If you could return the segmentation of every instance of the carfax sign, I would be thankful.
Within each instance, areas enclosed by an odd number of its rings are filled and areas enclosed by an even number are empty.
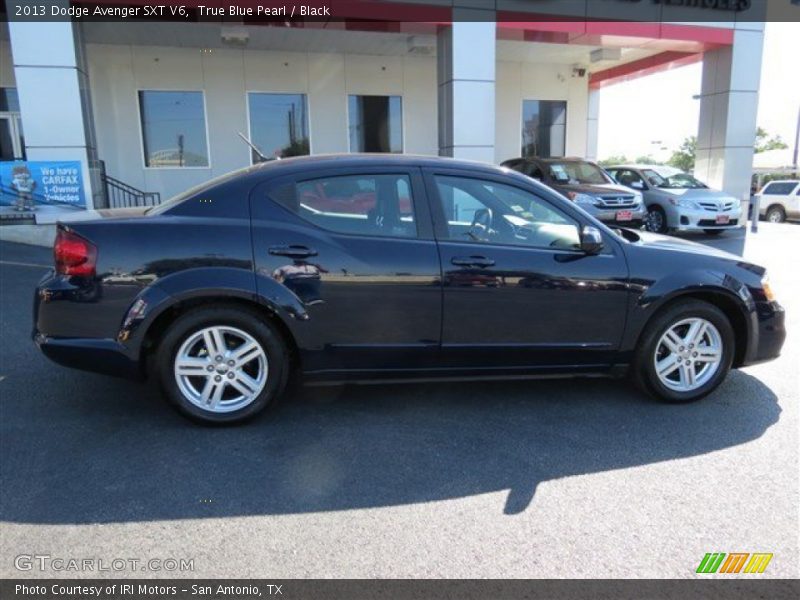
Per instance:
[[[11,162],[0,162],[0,204],[13,207],[19,210],[28,210],[44,205],[59,207],[84,209],[86,206],[81,163],[77,161],[15,161]]]

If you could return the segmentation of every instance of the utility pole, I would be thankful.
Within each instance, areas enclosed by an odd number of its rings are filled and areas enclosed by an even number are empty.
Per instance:
[[[798,108],[798,115],[796,133],[795,145],[793,159],[793,164],[795,171],[796,176],[799,169],[798,160],[798,156],[800,149],[800,105]]]

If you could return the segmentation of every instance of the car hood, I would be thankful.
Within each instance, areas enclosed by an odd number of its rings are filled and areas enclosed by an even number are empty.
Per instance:
[[[636,194],[636,192],[626,187],[615,184],[567,184],[555,183],[553,186],[560,190],[595,195],[602,195],[617,194],[630,196]]]
[[[696,201],[712,200],[721,201],[729,201],[734,199],[731,195],[721,191],[710,189],[681,189],[655,188],[658,192],[666,194],[674,197],[678,197]]]
[[[675,251],[696,254],[706,256],[712,256],[732,261],[738,263],[743,263],[742,257],[710,246],[679,238],[652,233],[644,231],[635,231],[636,235],[640,238],[639,242],[634,243],[650,248],[655,248],[667,251]]]

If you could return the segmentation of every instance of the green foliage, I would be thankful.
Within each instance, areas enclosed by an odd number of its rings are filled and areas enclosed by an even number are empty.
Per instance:
[[[781,137],[780,135],[770,137],[769,133],[759,126],[757,129],[754,147],[755,153],[760,153],[775,150],[780,150],[788,148],[788,146]]]
[[[667,162],[668,165],[686,172],[690,172],[694,169],[696,157],[697,143],[697,136],[691,136],[685,139],[677,151],[675,151]]]
[[[630,164],[629,159],[624,155],[614,155],[598,161],[598,164],[603,167],[608,167],[612,166]]]

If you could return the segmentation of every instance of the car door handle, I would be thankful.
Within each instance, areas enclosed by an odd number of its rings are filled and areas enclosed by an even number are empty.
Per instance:
[[[451,259],[451,263],[456,266],[484,268],[490,267],[495,265],[495,260],[482,256],[471,256],[469,257],[454,257]]]
[[[280,256],[284,256],[292,258],[299,259],[315,256],[319,253],[316,250],[302,245],[282,245],[280,246],[273,246],[269,247],[268,251],[270,255]]]

